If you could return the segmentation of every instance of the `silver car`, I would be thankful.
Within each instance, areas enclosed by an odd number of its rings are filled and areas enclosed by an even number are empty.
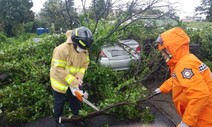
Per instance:
[[[117,43],[113,45],[107,45],[103,46],[101,51],[100,54],[100,64],[106,66],[110,67],[114,70],[125,70],[129,69],[130,62],[133,60],[138,60],[140,55],[139,54],[141,50],[141,48],[138,42],[132,39],[127,39],[129,40],[122,40]]]

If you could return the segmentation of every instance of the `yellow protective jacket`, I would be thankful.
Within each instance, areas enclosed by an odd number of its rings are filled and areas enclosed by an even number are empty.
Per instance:
[[[168,64],[171,71],[171,77],[163,83],[160,87],[161,92],[164,93],[172,92],[173,101],[177,111],[182,118],[185,123],[191,127],[212,127],[212,74],[208,66],[202,62],[196,57],[192,54],[189,53],[189,46],[184,43],[183,40],[189,40],[188,38],[184,39],[182,35],[178,34],[177,30],[182,31],[178,28],[176,29],[172,29],[172,31],[167,31],[161,35],[163,43],[167,44],[165,47],[173,56]],[[175,34],[176,36],[172,38],[169,38],[169,34]],[[165,43],[170,41],[170,39],[173,41],[174,45]],[[174,42],[173,38],[178,41]]]
[[[74,87],[78,87],[79,84],[78,83],[77,78],[82,79],[83,79],[84,74],[88,67],[89,63],[89,56],[88,51],[79,53],[74,49],[73,43],[70,38],[71,32],[70,30],[66,32],[67,41],[61,44],[54,49],[53,54],[51,65],[50,74],[51,85],[54,90],[61,93],[66,93],[67,90],[69,86]]]

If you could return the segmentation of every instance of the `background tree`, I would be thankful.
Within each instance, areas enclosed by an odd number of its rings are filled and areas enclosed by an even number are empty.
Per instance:
[[[111,4],[111,0],[105,0],[107,1],[103,0],[92,0],[91,5],[91,7],[90,7],[93,13],[91,13],[93,17],[91,17],[95,19],[99,19],[101,18],[106,19],[109,14],[109,11],[112,9],[111,6],[112,8]]]
[[[94,35],[94,39],[96,42],[93,46],[95,50],[96,53],[98,53],[100,49],[97,47],[100,47],[106,43],[110,42],[114,42],[117,39],[123,39],[123,34],[119,34],[132,29],[129,29],[130,25],[138,23],[140,29],[135,29],[139,31],[133,31],[134,34],[141,32],[143,26],[151,26],[151,28],[159,27],[159,26],[155,26],[155,24],[159,24],[155,23],[157,19],[162,19],[161,22],[167,22],[168,20],[164,18],[169,18],[169,16],[174,17],[175,8],[170,7],[174,5],[172,2],[172,4],[168,3],[162,3],[162,1],[158,0],[150,0],[146,1],[138,0],[132,0],[124,1],[118,0],[114,1],[108,0],[93,0],[90,8],[86,9],[84,9],[84,12],[89,20],[88,22],[82,22],[85,20],[80,20],[82,25],[83,25],[87,26],[91,28]],[[109,11],[109,15],[105,19],[105,14]],[[126,35],[124,38],[128,38],[129,40],[130,35]],[[164,27],[164,23],[160,23],[160,26]],[[143,38],[136,38],[141,40],[140,41],[145,38]],[[87,5],[83,3],[82,5]],[[89,18],[92,17],[94,18]]]
[[[58,30],[60,30],[60,28],[65,29],[71,28],[70,29],[74,27],[79,26],[79,22],[77,16],[77,14],[74,8],[74,4],[73,0],[48,0],[48,1],[44,3],[44,7],[39,14],[40,18],[40,19],[49,24],[49,26],[53,23],[55,25],[55,29]]]
[[[197,14],[201,14],[199,15],[204,14],[206,15],[206,19],[211,22],[212,22],[212,0],[202,0],[201,3],[201,5],[196,7],[195,10],[197,13]]]
[[[34,19],[34,14],[30,9],[32,8],[33,4],[31,0],[1,0],[0,3],[0,25],[1,23],[3,27],[3,31],[7,34],[5,35],[12,36],[18,36],[16,35],[20,33],[20,31],[23,31],[23,27],[22,25],[27,22],[35,20]]]

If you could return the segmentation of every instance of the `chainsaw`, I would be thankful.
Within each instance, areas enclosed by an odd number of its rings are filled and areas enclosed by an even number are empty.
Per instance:
[[[97,111],[99,111],[99,109],[92,103],[87,99],[88,97],[88,93],[85,91],[84,93],[81,87],[78,89],[71,87],[70,88],[72,92],[72,94],[76,96],[78,100],[84,103],[85,103]]]

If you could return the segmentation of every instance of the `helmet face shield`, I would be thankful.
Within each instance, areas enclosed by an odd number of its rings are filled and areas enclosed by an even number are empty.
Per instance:
[[[172,57],[172,56],[168,50],[164,49],[162,49],[161,52],[162,56],[167,63]]]
[[[163,48],[163,41],[161,35],[159,35],[157,39],[155,40],[157,47],[158,45],[158,50],[162,50]]]
[[[163,41],[160,35],[159,35],[155,42],[156,42],[162,46],[163,45]]]

